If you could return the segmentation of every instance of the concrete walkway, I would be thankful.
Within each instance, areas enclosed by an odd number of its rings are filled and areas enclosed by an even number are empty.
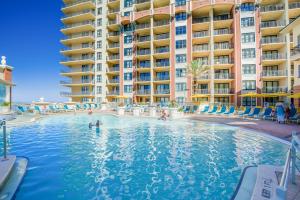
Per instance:
[[[188,117],[195,120],[196,120],[215,123],[225,124],[227,125],[240,127],[250,129],[272,135],[273,136],[289,141],[291,138],[292,131],[300,132],[300,125],[294,124],[280,124],[275,121],[264,120],[254,119],[245,119],[237,117],[231,117],[215,115],[203,115],[195,114]]]

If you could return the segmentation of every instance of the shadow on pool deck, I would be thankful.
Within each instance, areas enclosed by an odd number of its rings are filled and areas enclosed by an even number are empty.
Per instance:
[[[245,119],[237,117],[226,117],[214,115],[204,115],[194,114],[196,115],[191,115],[189,118],[196,120],[208,122],[218,123],[223,124],[245,128],[254,130],[268,134],[285,140],[290,141],[291,137],[292,131],[300,132],[300,125],[292,124],[280,124],[275,121],[262,120],[256,119]]]

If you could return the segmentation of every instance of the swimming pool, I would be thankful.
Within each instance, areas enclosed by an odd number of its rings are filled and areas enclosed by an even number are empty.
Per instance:
[[[239,180],[243,167],[256,164],[270,164],[283,165],[287,150],[287,146],[279,142],[246,130],[222,125],[183,120],[165,122],[147,118],[123,117],[117,117],[110,115],[96,115],[89,116],[83,115],[60,115],[47,117],[35,123],[10,129],[9,146],[9,153],[26,156],[30,159],[28,170],[17,196],[17,200],[30,199],[70,199],[74,200],[89,199],[207,199],[230,199]],[[95,122],[98,118],[103,122],[99,133],[95,129],[89,130],[88,122]]]

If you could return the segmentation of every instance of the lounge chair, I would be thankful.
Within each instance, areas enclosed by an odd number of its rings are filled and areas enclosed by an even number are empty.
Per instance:
[[[222,106],[220,110],[221,111],[216,112],[216,114],[222,114],[226,112],[226,106]]]
[[[258,117],[258,116],[260,112],[260,108],[255,107],[253,111],[253,112],[248,114],[247,117],[253,118],[254,117]]]
[[[23,106],[17,106],[18,111],[21,111],[19,112],[24,113],[28,111],[27,107]]]
[[[241,113],[239,113],[239,116],[243,116],[247,115],[251,112],[251,108],[250,107],[246,107],[246,109]]]
[[[228,111],[223,113],[223,114],[228,115],[234,114],[235,111],[235,107],[234,106],[230,106],[229,110]]]
[[[283,122],[284,124],[285,120],[285,114],[283,106],[278,106],[277,108],[276,106],[277,122],[279,123]]]
[[[207,113],[209,114],[213,114],[217,112],[218,107],[217,106],[213,106],[213,108]]]
[[[209,106],[205,106],[202,111],[199,112],[201,113],[205,113],[209,111]]]
[[[261,118],[264,119],[268,119],[272,117],[271,115],[272,111],[272,108],[266,108]]]
[[[192,108],[191,113],[195,113],[198,109],[199,107],[196,105],[195,104]]]
[[[289,122],[290,120],[291,122],[299,124],[300,122],[300,116],[297,112],[295,115],[289,118]]]
[[[59,110],[54,107],[53,105],[49,105],[49,109],[50,111],[55,113],[59,111]]]
[[[190,106],[186,106],[184,109],[184,113],[189,113],[191,108]]]

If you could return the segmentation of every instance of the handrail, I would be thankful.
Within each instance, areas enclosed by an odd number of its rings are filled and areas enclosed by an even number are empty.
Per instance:
[[[3,119],[0,124],[0,128],[3,127],[3,155],[5,161],[7,158],[7,141],[6,126],[6,121],[7,120]]]
[[[278,185],[286,190],[287,189],[288,179],[290,166],[291,150],[290,148],[288,151],[286,160],[282,176],[280,183],[280,185]]]

